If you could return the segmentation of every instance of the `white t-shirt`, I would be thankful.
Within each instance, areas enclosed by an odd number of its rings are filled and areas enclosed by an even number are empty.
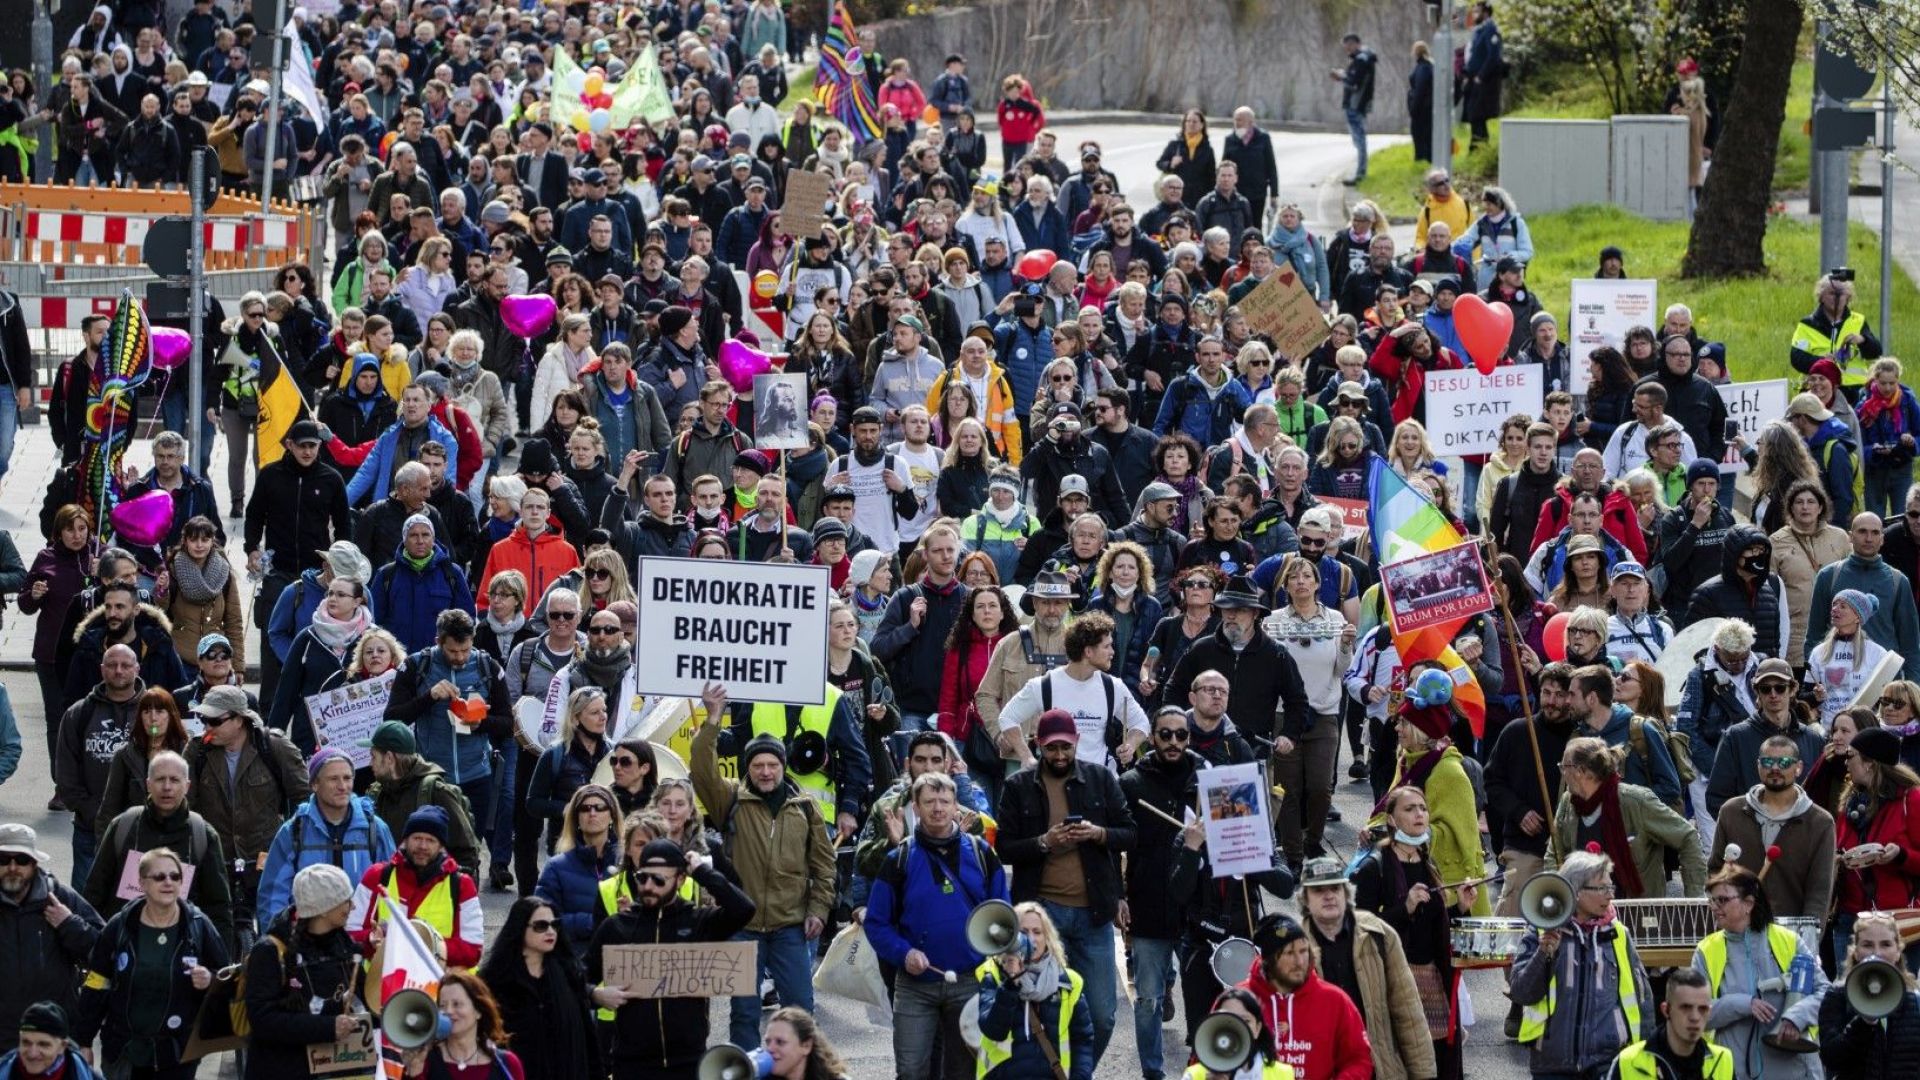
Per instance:
[[[903,442],[891,445],[886,450],[897,458],[896,467],[919,501],[921,510],[912,518],[901,522],[899,528],[899,538],[902,543],[915,543],[940,513],[936,497],[937,481],[941,471],[943,452],[928,443],[920,451],[914,451]]]
[[[889,455],[883,453],[881,460],[869,466],[861,464],[852,454],[842,459],[855,495],[854,525],[869,538],[880,551],[888,553],[896,551],[900,542],[900,526],[893,509],[893,493],[887,488],[884,475]]]
[[[1000,719],[1001,730],[1021,728],[1036,719],[1043,710],[1042,680],[1052,679],[1052,707],[1065,710],[1072,715],[1080,736],[1076,756],[1080,760],[1096,764],[1111,764],[1106,742],[1108,699],[1102,681],[1113,677],[1097,672],[1088,680],[1075,680],[1062,668],[1030,679],[1003,707]],[[1145,737],[1149,731],[1148,717],[1136,699],[1114,678],[1112,708],[1122,719],[1124,728]]]

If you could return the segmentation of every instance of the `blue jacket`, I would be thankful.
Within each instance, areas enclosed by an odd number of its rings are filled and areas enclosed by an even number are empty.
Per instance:
[[[270,615],[268,626],[268,642],[278,659],[284,664],[290,651],[295,636],[310,623],[326,590],[319,580],[320,569],[305,570],[297,581],[280,592]]]
[[[508,736],[512,726],[512,708],[506,697],[504,674],[498,663],[480,649],[471,650],[466,664],[452,669],[442,649],[434,646],[409,654],[394,688],[385,717],[412,724],[420,756],[442,767],[451,783],[462,784],[490,777],[492,738]],[[489,703],[489,716],[478,726],[471,729],[453,722],[446,702],[431,699],[430,689],[444,679],[453,683],[463,699],[477,695]]]
[[[356,505],[370,493],[369,503],[388,497],[391,475],[399,463],[394,461],[399,432],[403,422],[397,421],[378,437],[372,450],[358,468],[347,486],[348,505]],[[447,476],[458,476],[458,446],[454,435],[434,417],[429,416],[426,421],[429,437],[446,448],[447,456]]]
[[[884,870],[873,880],[864,927],[877,956],[902,971],[900,976],[924,983],[939,983],[942,977],[931,970],[914,977],[905,974],[904,961],[909,950],[919,949],[933,968],[962,974],[971,973],[985,958],[968,946],[965,926],[974,906],[989,898],[1010,902],[1006,871],[986,841],[961,832],[954,864],[937,860],[915,836],[887,855]]]
[[[1031,202],[1023,199],[1011,214],[1025,244],[1025,250],[1045,249],[1063,257],[1068,255],[1071,241],[1069,233],[1070,224],[1060,209],[1050,201],[1044,210],[1036,214]]]
[[[1138,676],[1145,659],[1148,645],[1166,611],[1159,599],[1142,591],[1135,593],[1135,625],[1127,646],[1126,656],[1116,656],[1114,663],[1123,684],[1128,690],[1144,698],[1139,689]],[[1098,611],[1113,617],[1112,599],[1102,591],[1095,591],[1088,600],[1086,612]]]
[[[1823,484],[1833,504],[1830,523],[1844,529],[1849,527],[1853,516],[1854,498],[1853,491],[1858,449],[1849,428],[1836,416],[1825,420],[1807,441],[1808,449],[1820,471]]]
[[[376,622],[393,633],[408,652],[425,650],[436,642],[435,624],[441,612],[454,608],[472,612],[475,602],[465,573],[444,550],[436,548],[427,568],[417,571],[404,559],[403,547],[394,553],[393,560],[378,570],[368,588],[368,602]]]
[[[1203,447],[1216,446],[1232,436],[1234,423],[1240,420],[1252,401],[1245,383],[1228,375],[1225,386],[1211,396],[1196,369],[1173,379],[1162,397],[1158,414],[1153,426],[1156,435],[1164,436],[1175,430],[1184,431]]]
[[[23,756],[23,744],[11,704],[4,687],[0,687],[0,784],[4,784],[17,770]]]
[[[1436,308],[1430,308],[1422,317],[1422,324],[1434,338],[1437,343],[1458,354],[1465,355],[1466,350],[1462,342],[1451,310],[1443,313]]]
[[[1052,343],[1052,328],[1044,323],[1030,329],[1018,317],[1008,316],[994,331],[996,355],[1002,365],[1017,407],[1033,401],[1043,373],[1053,358]]]
[[[757,214],[743,203],[726,213],[715,238],[715,246],[724,261],[734,266],[745,266],[753,245],[758,241],[762,224],[772,212],[772,208],[764,205]]]
[[[330,862],[341,867],[352,882],[358,882],[370,865],[390,859],[396,849],[389,829],[374,811],[371,801],[362,796],[353,796],[349,802],[348,815],[338,830],[328,823],[312,797],[303,802],[292,817],[281,825],[268,851],[257,894],[256,921],[261,934],[292,901],[292,885],[295,874],[307,866]]]
[[[1882,412],[1870,424],[1862,420],[1861,435],[1864,444],[1863,453],[1867,467],[1876,470],[1909,467],[1916,456],[1915,449],[1901,443],[1900,434],[1909,434],[1920,440],[1920,402],[1911,389],[1902,384],[1899,388],[1900,399],[1897,413],[1899,424],[1894,423],[1895,411]]]
[[[577,846],[550,859],[540,874],[535,892],[559,907],[562,924],[571,938],[584,941],[592,936],[596,907],[599,902],[598,883],[615,868],[619,851],[619,842],[610,839],[599,853],[585,846]]]

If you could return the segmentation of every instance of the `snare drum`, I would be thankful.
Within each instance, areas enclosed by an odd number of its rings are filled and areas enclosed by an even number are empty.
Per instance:
[[[1233,986],[1246,979],[1258,955],[1258,950],[1250,940],[1238,937],[1228,937],[1213,949],[1210,959],[1210,968],[1222,986]]]
[[[1451,940],[1455,968],[1473,968],[1509,966],[1518,955],[1529,926],[1523,918],[1455,918],[1452,923]]]

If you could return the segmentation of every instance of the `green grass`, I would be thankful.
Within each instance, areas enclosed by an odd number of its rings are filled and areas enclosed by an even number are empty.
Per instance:
[[[778,111],[784,116],[792,114],[794,103],[804,100],[811,103],[813,99],[813,91],[817,70],[816,66],[808,66],[799,74],[789,78],[789,93]]]
[[[1570,308],[1569,280],[1592,275],[1598,250],[1609,243],[1624,247],[1629,276],[1658,278],[1660,306],[1678,300],[1691,306],[1702,337],[1727,343],[1730,370],[1737,382],[1790,377],[1787,343],[1796,320],[1813,309],[1812,284],[1820,272],[1818,226],[1778,216],[1771,221],[1764,246],[1771,273],[1756,279],[1713,281],[1679,280],[1678,273],[1689,230],[1688,223],[1654,223],[1612,207],[1587,207],[1528,217],[1537,256],[1527,275],[1547,310],[1564,314]],[[1896,326],[1920,326],[1920,289],[1897,264],[1893,316]],[[1865,226],[1854,224],[1849,237],[1849,262],[1863,268],[1878,267],[1878,237]],[[1869,268],[1856,283],[1855,310],[1862,312],[1878,327],[1880,281]]]

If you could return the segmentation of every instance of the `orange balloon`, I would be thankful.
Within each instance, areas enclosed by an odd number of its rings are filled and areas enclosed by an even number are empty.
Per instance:
[[[936,106],[929,104],[923,111],[921,118],[922,122],[929,125],[938,124],[940,121],[940,113]]]

